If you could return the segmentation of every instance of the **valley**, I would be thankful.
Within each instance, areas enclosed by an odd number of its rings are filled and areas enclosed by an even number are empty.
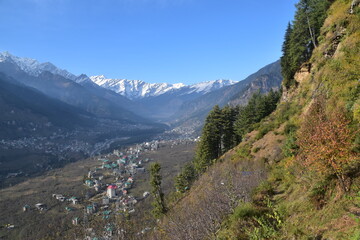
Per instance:
[[[0,140],[0,187],[7,187],[25,180],[31,177],[40,175],[52,169],[62,167],[71,162],[74,162],[89,157],[95,156],[121,146],[125,146],[145,140],[149,140],[164,131],[160,129],[151,129],[147,130],[145,126],[140,131],[138,128],[134,129],[130,126],[125,129],[125,125],[121,124],[118,129],[113,124],[111,129],[99,128],[92,131],[79,130],[70,132],[58,130],[49,136],[37,137],[26,137],[18,139],[4,139]]]
[[[88,77],[84,74],[77,76],[50,63],[42,63],[34,59],[18,57],[4,51],[0,56],[0,107],[3,112],[0,118],[0,187],[7,187],[55,168],[62,167],[69,163],[110,151],[115,148],[154,139],[163,140],[172,140],[198,137],[207,114],[215,104],[223,106],[238,99],[238,104],[245,104],[252,94],[258,91],[265,92],[278,89],[281,83],[280,66],[278,61],[267,66],[240,82],[229,80],[215,80],[191,85],[158,83],[160,84],[149,84],[138,80],[108,79],[103,76]]]
[[[0,40],[0,71],[0,240],[294,240],[360,240],[360,0],[297,0],[273,2],[262,0],[256,2],[203,0],[85,1],[52,1],[19,0],[0,2],[0,28],[3,35]]]
[[[150,219],[151,201],[142,195],[150,191],[148,166],[152,162],[157,161],[162,165],[164,174],[163,185],[164,191],[168,193],[173,191],[173,179],[185,163],[191,161],[194,155],[194,139],[173,141],[163,141],[138,144],[117,150],[110,154],[96,156],[68,164],[64,167],[58,169],[50,170],[41,176],[33,178],[25,182],[0,190],[0,208],[2,212],[0,219],[0,239],[36,239],[71,238],[102,235],[104,227],[108,224],[110,219],[113,224],[121,224],[113,219],[122,219],[129,211],[131,222],[135,224],[127,234],[132,236],[148,227],[152,227],[154,223]],[[120,187],[116,191],[117,196],[105,201],[107,188],[110,184],[115,184]],[[134,205],[123,208],[122,201],[119,207],[119,201],[130,198]],[[123,184],[122,179],[129,179],[131,175],[131,184],[126,186],[127,192],[121,190]],[[46,210],[39,210],[35,206],[38,202],[46,206]],[[57,199],[52,194],[56,194],[66,197],[65,201]],[[86,185],[89,179],[95,181],[97,185]],[[91,205],[97,208],[87,212],[86,207]],[[139,167],[137,171],[130,166],[136,162]],[[107,167],[113,163],[121,163],[115,167]],[[76,204],[72,204],[71,197],[76,197]],[[130,161],[121,166],[122,161]],[[78,219],[76,224],[72,223],[74,219]],[[29,206],[24,212],[23,206]],[[131,225],[124,225],[123,229]],[[107,217],[103,218],[105,212]]]

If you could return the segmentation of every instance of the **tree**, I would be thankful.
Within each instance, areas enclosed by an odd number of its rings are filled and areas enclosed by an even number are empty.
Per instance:
[[[200,174],[205,171],[207,167],[211,165],[213,160],[217,159],[221,154],[221,139],[222,125],[221,123],[222,119],[221,114],[221,110],[217,104],[206,118],[205,124],[202,133],[201,139],[197,147],[196,154],[194,161],[194,166],[198,174]]]
[[[191,185],[195,179],[196,175],[196,172],[192,163],[187,163],[183,168],[181,172],[176,176],[175,181],[175,186],[177,190],[178,191],[182,193],[183,193],[188,190],[189,190]]]
[[[152,204],[154,208],[153,207],[152,213],[155,218],[159,218],[168,211],[167,210],[165,203],[164,197],[164,193],[162,192],[161,185],[162,178],[160,174],[161,167],[159,163],[154,163],[151,165],[150,172],[151,176],[150,178],[150,182],[152,189],[152,195],[154,199],[153,203]]]
[[[259,92],[254,94],[253,95],[246,106],[240,107],[238,112],[238,116],[234,124],[234,129],[238,139],[242,139],[244,135],[253,130],[254,124],[259,122],[274,111],[280,98],[280,92],[275,92],[271,90],[267,95],[263,95]]]
[[[282,73],[284,78],[283,85],[287,88],[295,84],[294,77],[295,73],[300,69],[301,65],[309,60],[312,54],[313,49],[318,45],[318,37],[320,34],[320,30],[324,22],[327,15],[327,10],[331,4],[332,0],[300,0],[296,6],[297,10],[293,24],[288,24],[282,49],[283,55],[281,58]]]
[[[307,115],[299,131],[298,136],[297,144],[299,147],[299,153],[297,156],[297,160],[306,167],[313,170],[326,177],[328,176],[335,175],[338,179],[344,191],[347,191],[348,189],[345,183],[346,173],[347,167],[359,159],[358,155],[351,150],[353,146],[352,141],[354,135],[349,128],[350,119],[349,121],[343,112],[339,109],[330,114],[325,113],[325,97],[318,97],[311,106]]]
[[[236,140],[234,130],[234,121],[235,123],[237,113],[235,108],[232,108],[228,106],[227,106],[222,109],[221,114],[222,112],[222,133],[221,137],[222,147],[222,154],[233,148],[236,144]]]
[[[281,58],[281,70],[283,78],[283,85],[287,88],[289,88],[292,84],[291,80],[293,80],[293,75],[291,71],[292,70],[291,65],[290,47],[290,43],[293,26],[289,21],[285,34],[284,41],[282,48],[283,55]]]

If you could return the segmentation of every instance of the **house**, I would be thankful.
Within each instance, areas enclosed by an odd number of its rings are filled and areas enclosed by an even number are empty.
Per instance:
[[[88,205],[86,208],[86,213],[88,214],[92,214],[94,211],[94,209],[92,205]]]
[[[86,180],[85,183],[85,185],[89,186],[87,187],[92,187],[94,184],[95,183],[91,180]]]
[[[80,218],[78,217],[76,217],[72,219],[72,224],[74,225],[78,225],[80,221]]]
[[[71,203],[75,205],[79,203],[79,201],[76,197],[71,197],[69,200],[73,202]]]
[[[108,197],[104,197],[102,201],[103,205],[105,205],[109,204],[109,198]]]
[[[60,194],[55,194],[55,198],[60,201],[63,202],[67,199],[62,195]]]
[[[116,185],[109,185],[107,188],[107,195],[109,198],[113,198],[116,197],[116,191],[115,191],[117,187]]]
[[[119,157],[121,154],[119,150],[115,150],[114,149],[113,154]]]
[[[23,206],[23,211],[25,212],[31,209],[30,205],[27,205],[27,204]]]
[[[41,211],[47,210],[47,205],[42,203],[37,203],[36,205],[35,203],[35,208]]]

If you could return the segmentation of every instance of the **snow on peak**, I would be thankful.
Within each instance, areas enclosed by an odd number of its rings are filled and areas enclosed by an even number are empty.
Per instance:
[[[100,86],[113,91],[126,97],[130,99],[138,99],[146,97],[158,96],[167,92],[174,90],[179,89],[185,86],[184,84],[180,83],[175,84],[161,83],[147,83],[143,81],[139,80],[115,79],[109,79],[102,75],[97,76],[93,76],[89,78],[93,81],[93,82]]]
[[[113,91],[126,97],[130,99],[141,99],[141,98],[158,96],[169,92],[176,91],[183,91],[182,94],[186,94],[197,93],[204,94],[232,84],[237,82],[230,80],[223,80],[223,79],[205,82],[187,86],[182,83],[171,84],[165,83],[147,83],[140,80],[117,79],[113,79],[107,78],[103,75],[89,77],[93,82],[100,86]]]
[[[35,59],[18,57],[13,55],[8,52],[0,52],[0,62],[8,61],[17,65],[20,69],[33,76],[37,76],[46,71],[50,72],[53,74],[60,75],[66,78],[74,81],[80,84],[89,83],[93,83],[122,95],[130,99],[139,99],[147,97],[153,97],[172,92],[176,92],[182,95],[187,94],[204,94],[235,83],[235,81],[222,79],[211,81],[209,81],[187,86],[182,83],[171,84],[167,83],[149,83],[139,80],[117,79],[113,79],[107,78],[103,75],[89,77],[84,74],[77,76],[65,70],[58,68],[50,62],[41,63]]]
[[[68,79],[75,80],[76,76],[72,74],[65,70],[57,68],[56,66],[49,62],[41,63],[35,59],[18,57],[13,55],[8,52],[4,52],[0,53],[0,62],[9,61],[10,61],[14,63],[22,70],[30,75],[34,76],[38,76],[42,73],[46,71],[50,72],[54,74],[60,75]]]
[[[190,86],[191,92],[206,93],[208,93],[216,90],[226,86],[232,85],[236,83],[237,82],[232,80],[218,79],[220,80],[216,80],[198,83]]]

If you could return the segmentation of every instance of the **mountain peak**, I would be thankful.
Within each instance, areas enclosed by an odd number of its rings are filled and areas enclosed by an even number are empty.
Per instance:
[[[0,62],[9,61],[14,62],[20,69],[33,76],[38,76],[42,73],[46,71],[50,72],[54,74],[63,76],[64,77],[73,80],[77,79],[76,78],[76,76],[65,70],[58,68],[53,64],[49,62],[46,62],[42,63],[38,61],[35,59],[22,57],[18,57],[13,55],[7,51],[0,53]]]
[[[175,84],[161,83],[147,83],[143,81],[139,80],[118,79],[114,79],[106,78],[103,74],[98,76],[91,76],[90,79],[95,83],[100,86],[113,91],[130,99],[139,99],[147,97],[157,96],[173,90],[181,88],[186,85],[179,83]]]
[[[199,93],[204,94],[215,90],[225,86],[231,85],[235,83],[235,81],[222,79],[200,83],[188,86],[182,83],[168,84],[170,83],[147,83],[143,81],[139,80],[117,79],[109,79],[102,75],[89,77],[93,82],[102,87],[106,88],[133,100],[138,99],[149,97],[155,97],[169,92],[178,91],[183,91],[182,95],[183,94]]]

